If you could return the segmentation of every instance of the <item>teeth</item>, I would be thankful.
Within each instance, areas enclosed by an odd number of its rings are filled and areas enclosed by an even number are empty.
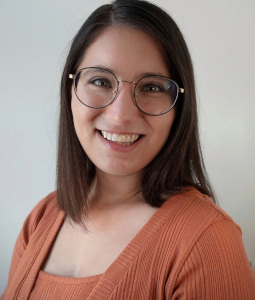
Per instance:
[[[102,134],[104,138],[110,141],[120,143],[124,143],[128,145],[129,145],[134,142],[139,138],[139,135],[137,134],[122,134],[112,133],[104,131],[101,131]]]
[[[114,133],[112,136],[112,139],[110,140],[114,141],[118,141],[118,135]]]

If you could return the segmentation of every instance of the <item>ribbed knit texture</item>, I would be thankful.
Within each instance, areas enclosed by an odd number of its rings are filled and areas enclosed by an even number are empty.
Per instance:
[[[67,299],[65,300],[74,299],[86,299],[89,295],[98,281],[102,275],[93,276],[85,278],[72,278],[55,276],[44,272],[40,271],[34,287],[32,292],[29,298],[30,300],[61,299]]]
[[[52,246],[64,220],[65,214],[57,208],[55,191],[40,202],[26,219],[15,246],[9,276],[8,285],[0,300],[25,299],[61,300],[86,299],[92,300],[109,299],[161,300],[166,299],[203,299],[250,300],[255,299],[255,278],[247,258],[242,241],[240,229],[227,214],[214,204],[207,196],[203,195],[194,189],[190,189],[172,197],[161,206],[116,259],[102,275],[83,278],[58,277],[41,271],[43,263]]]

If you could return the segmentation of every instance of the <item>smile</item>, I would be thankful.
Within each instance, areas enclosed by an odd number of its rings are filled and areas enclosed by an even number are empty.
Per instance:
[[[105,131],[100,131],[101,135],[106,139],[111,142],[125,146],[128,146],[138,141],[141,136],[142,135],[134,134],[124,134],[112,133]]]

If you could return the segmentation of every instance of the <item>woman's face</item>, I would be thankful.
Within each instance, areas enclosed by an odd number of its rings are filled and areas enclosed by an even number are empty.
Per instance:
[[[106,107],[99,109],[95,109],[87,107],[80,102],[72,89],[72,100],[71,105],[76,133],[85,152],[98,169],[106,173],[116,175],[130,175],[142,171],[145,166],[149,164],[162,148],[166,141],[170,132],[175,116],[175,110],[173,109],[164,115],[158,116],[153,116],[147,115],[140,111],[134,102],[133,95],[134,85],[131,83],[121,82],[119,86],[119,92],[113,103]],[[121,26],[119,27],[108,27],[97,37],[87,50],[78,69],[97,66],[111,70],[119,80],[127,80],[136,82],[142,77],[148,74],[159,74],[170,78],[170,74],[162,49],[157,42],[148,35],[140,31]],[[111,141],[112,138],[126,141],[136,138],[140,137],[135,143],[123,143]],[[106,135],[105,139],[102,134]]]

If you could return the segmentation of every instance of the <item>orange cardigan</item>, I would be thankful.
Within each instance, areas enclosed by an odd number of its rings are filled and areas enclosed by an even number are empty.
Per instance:
[[[127,246],[109,268],[100,276],[87,295],[76,294],[77,289],[72,289],[72,279],[64,278],[65,282],[69,285],[69,296],[65,298],[62,291],[63,299],[112,299],[158,300],[163,299],[246,299],[255,299],[255,278],[246,255],[241,236],[241,230],[224,211],[219,208],[206,196],[194,189],[190,189],[172,197],[161,206]],[[28,216],[18,237],[14,250],[7,287],[0,300],[29,299],[34,287],[40,285],[41,273],[37,281],[41,267],[62,225],[65,215],[57,206],[55,191],[39,202]],[[62,299],[54,295],[50,289],[45,289],[43,299]],[[60,289],[57,295],[61,295]]]

